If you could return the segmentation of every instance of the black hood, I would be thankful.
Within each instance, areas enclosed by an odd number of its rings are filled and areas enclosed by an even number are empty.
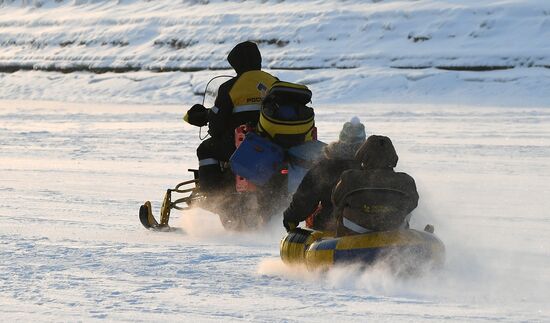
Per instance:
[[[246,41],[236,45],[231,51],[228,55],[227,59],[229,63],[239,75],[245,72],[253,70],[261,70],[261,62],[262,60],[260,52],[256,44],[250,41]]]
[[[367,141],[360,147],[355,156],[357,160],[361,162],[364,169],[374,169],[393,168],[397,165],[398,157],[394,147],[390,139],[384,136],[373,135],[368,137]]]

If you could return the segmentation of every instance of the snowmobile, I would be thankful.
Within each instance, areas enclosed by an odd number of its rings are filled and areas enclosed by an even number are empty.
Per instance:
[[[229,230],[247,230],[259,228],[266,223],[285,206],[310,166],[320,153],[325,144],[317,140],[313,109],[305,105],[311,101],[311,91],[302,85],[278,81],[267,92],[262,102],[259,121],[257,125],[241,125],[235,129],[235,143],[236,149],[229,162],[220,164],[224,178],[225,186],[220,190],[220,194],[204,194],[199,184],[199,172],[195,169],[188,169],[193,175],[192,179],[179,183],[173,188],[167,189],[161,207],[159,221],[153,214],[150,201],[146,201],[139,209],[139,220],[145,228],[158,231],[170,231],[169,221],[172,208],[183,211],[198,207],[218,215],[223,226]],[[230,76],[218,76],[208,82],[204,93],[203,104],[213,103],[217,94],[218,85],[227,80]]]

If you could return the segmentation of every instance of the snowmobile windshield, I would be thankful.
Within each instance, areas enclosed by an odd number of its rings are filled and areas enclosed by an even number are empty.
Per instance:
[[[235,76],[224,75],[220,75],[213,78],[209,80],[206,86],[203,99],[203,107],[210,108],[214,106],[216,98],[218,94],[218,90],[221,85]]]

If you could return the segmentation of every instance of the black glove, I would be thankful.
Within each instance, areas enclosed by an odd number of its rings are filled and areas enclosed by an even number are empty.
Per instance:
[[[205,126],[208,122],[208,109],[206,109],[203,105],[199,104],[194,104],[188,111],[186,115],[186,121],[193,125],[200,127]]]
[[[283,225],[288,233],[289,232],[292,230],[296,229],[298,224],[296,222],[285,220],[287,219],[283,219]]]

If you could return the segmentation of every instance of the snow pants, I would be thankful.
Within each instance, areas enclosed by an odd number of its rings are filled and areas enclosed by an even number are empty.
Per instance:
[[[217,190],[223,188],[224,185],[220,162],[227,162],[235,150],[235,147],[233,138],[226,136],[222,137],[214,137],[204,140],[197,149],[197,155],[199,162],[199,184],[202,191],[209,193]]]

